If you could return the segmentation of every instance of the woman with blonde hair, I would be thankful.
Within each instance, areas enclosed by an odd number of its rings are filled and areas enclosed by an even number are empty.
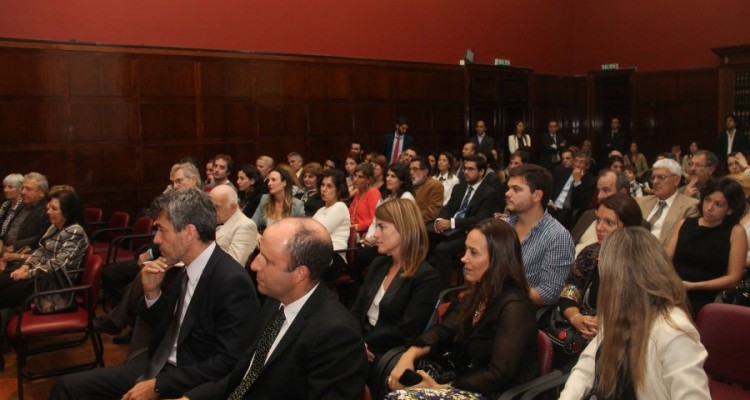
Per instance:
[[[626,399],[710,399],[707,377],[702,367],[707,354],[689,314],[686,290],[661,243],[648,231],[640,227],[627,227],[611,233],[602,244],[599,266],[600,284],[597,313],[599,332],[582,353],[559,399],[607,398]]]
[[[377,225],[375,235],[378,252],[383,256],[375,258],[370,265],[362,287],[351,311],[362,325],[369,360],[373,361],[390,349],[410,343],[421,333],[427,323],[441,288],[441,283],[438,273],[425,259],[428,248],[427,232],[418,207],[414,201],[405,199],[394,199],[379,206],[376,211]]]

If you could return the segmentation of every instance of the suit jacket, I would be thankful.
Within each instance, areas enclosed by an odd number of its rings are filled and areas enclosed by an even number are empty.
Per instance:
[[[551,170],[555,165],[559,163],[559,153],[562,148],[561,143],[565,141],[560,132],[557,132],[555,142],[552,138],[552,135],[546,132],[541,135],[542,151],[539,162],[541,166]],[[556,143],[556,148],[551,146]],[[556,157],[557,161],[553,161]]]
[[[241,265],[245,265],[258,244],[257,237],[258,232],[257,227],[254,221],[244,215],[242,211],[237,210],[229,219],[217,228],[216,235],[216,242],[218,246],[226,252]]]
[[[587,172],[581,177],[581,183],[577,186],[573,185],[571,197],[571,205],[570,209],[575,213],[579,213],[588,208],[590,204],[596,185],[595,179],[591,173]],[[560,194],[572,173],[572,169],[556,168],[554,176],[554,184],[553,193],[551,199],[554,202]]]
[[[500,202],[500,194],[493,188],[483,181],[476,190],[468,205],[464,218],[459,218],[454,221],[456,229],[467,229],[475,223],[485,218],[492,217],[495,211],[503,211],[498,209]],[[452,192],[450,200],[443,208],[438,216],[441,219],[451,219],[459,209],[467,190],[468,186],[466,181],[455,186]]]
[[[370,328],[367,313],[376,294],[382,285],[384,279],[393,260],[390,256],[383,256],[375,259],[370,265],[362,287],[351,311],[365,331],[365,341],[370,351],[379,356],[393,348],[409,344],[423,332],[431,316],[436,301],[441,290],[442,284],[438,273],[430,264],[424,261],[420,264],[416,272],[412,277],[404,278],[399,273],[394,277],[379,304],[379,315],[375,326]]]
[[[476,145],[478,149],[485,153],[488,157],[491,156],[491,150],[495,148],[495,139],[488,134],[485,134],[480,145],[477,135],[473,135],[470,140],[470,141]]]
[[[285,334],[269,357],[261,373],[245,395],[245,399],[337,399],[348,400],[360,398],[366,379],[368,365],[360,328],[355,320],[329,289],[321,283],[310,296]],[[257,346],[257,340],[281,304],[278,300],[267,298],[261,311],[254,342],[246,349],[232,372],[216,382],[208,382],[184,394],[192,400],[207,399],[226,399],[239,384],[247,371]]]
[[[251,335],[258,322],[259,299],[249,275],[232,257],[216,246],[209,259],[196,287],[180,328],[177,343],[177,367],[161,371],[156,378],[156,387],[163,398],[179,398],[189,389],[204,382],[217,380],[229,373],[239,360],[239,356],[251,342]],[[148,353],[152,356],[169,327],[181,285],[171,285],[151,307],[146,308],[145,300],[141,300],[138,310],[146,322],[157,328]]]
[[[46,209],[47,201],[43,199],[33,205],[25,220],[22,222],[17,235],[16,241],[13,243],[14,249],[18,249],[24,246],[28,246],[32,249],[37,249],[39,240],[46,231],[50,224]],[[19,217],[17,212],[15,218]]]
[[[666,244],[673,232],[675,226],[681,219],[700,215],[697,208],[698,200],[689,197],[678,193],[673,203],[669,209],[665,218],[660,232],[659,239],[663,244]],[[643,215],[643,218],[647,220],[650,213],[657,204],[659,199],[653,195],[646,196],[637,198],[636,199]]]
[[[732,147],[730,153],[735,152],[740,152],[746,155],[750,152],[750,145],[746,136],[738,130],[736,130],[734,138],[732,142]],[[728,137],[726,131],[720,133],[717,140],[716,150],[716,154],[719,160],[719,165],[724,166],[727,155]]]
[[[382,153],[386,158],[389,162],[395,162],[398,160],[392,161],[391,159],[395,137],[395,132],[384,135],[384,138],[382,148]],[[410,135],[407,134],[402,137],[402,149],[406,149],[408,147],[415,147],[415,142],[414,138]]]
[[[443,196],[444,192],[443,185],[436,180],[429,177],[426,177],[424,182],[419,186],[414,188],[415,196],[415,202],[421,211],[422,219],[426,222],[434,221],[443,206]]]

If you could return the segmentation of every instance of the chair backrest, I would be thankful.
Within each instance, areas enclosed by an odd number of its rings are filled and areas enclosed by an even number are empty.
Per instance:
[[[97,304],[96,299],[99,292],[102,272],[104,264],[102,256],[95,254],[86,257],[83,274],[81,282],[82,285],[89,285],[92,287],[93,299],[91,299],[94,306]]]
[[[547,334],[542,331],[538,331],[537,339],[540,373],[540,377],[552,371],[553,363],[553,358],[554,350],[553,345],[550,339]]]
[[[103,217],[103,210],[100,208],[88,207],[84,209],[84,214],[83,218],[85,223],[100,222]]]
[[[153,231],[154,220],[150,217],[146,216],[142,216],[137,219],[134,224],[133,229],[133,235],[142,235],[149,234]],[[135,238],[132,240],[131,249],[137,249],[151,242],[151,238],[145,237],[143,238]]]
[[[747,341],[748,334],[750,330],[750,308],[732,304],[710,303],[701,309],[697,318],[697,326],[701,336],[701,341],[708,352],[708,356],[704,364],[704,369],[709,376],[741,385],[746,387],[750,386],[750,347]]]
[[[109,228],[124,228],[129,225],[130,217],[129,213],[122,211],[115,211],[111,216],[109,222]]]

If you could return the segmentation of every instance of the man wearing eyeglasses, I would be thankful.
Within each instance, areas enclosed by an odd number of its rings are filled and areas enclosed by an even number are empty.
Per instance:
[[[700,191],[707,182],[711,179],[718,168],[718,158],[712,152],[705,150],[698,150],[693,156],[691,160],[688,164],[689,168],[688,184],[680,189],[680,193],[693,198],[699,201],[700,195]]]
[[[652,232],[664,245],[668,241],[677,222],[684,218],[698,215],[697,200],[679,193],[678,189],[682,170],[680,165],[677,161],[665,158],[654,163],[651,176],[651,182],[654,194],[635,199],[639,205],[644,218],[650,223]]]

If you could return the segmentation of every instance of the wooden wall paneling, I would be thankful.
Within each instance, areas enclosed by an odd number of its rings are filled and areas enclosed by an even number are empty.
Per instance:
[[[253,62],[245,60],[202,60],[200,64],[201,68],[200,79],[201,77],[201,96],[207,98],[234,98],[238,97],[251,98],[255,97],[256,91],[257,69]]]
[[[134,167],[133,169],[135,146],[104,146],[98,145],[96,146],[79,146],[73,151],[74,157],[73,161],[75,173],[74,185],[105,187],[115,185],[134,185],[138,183],[139,175]]]
[[[256,103],[251,100],[239,99],[235,101],[225,101],[204,99],[201,103],[203,127],[203,137],[208,140],[213,139],[217,139],[228,140],[233,139],[246,141],[252,140],[258,136],[258,124],[257,107]]]
[[[14,99],[4,100],[0,99],[0,144],[12,146],[36,144],[59,143],[65,142],[67,129],[66,118],[66,105],[63,98],[32,98],[24,97]]]
[[[433,77],[430,70],[418,69],[416,70],[405,70],[393,72],[394,80],[395,98],[401,100],[433,99]]]
[[[256,64],[257,73],[255,93],[258,98],[280,98],[283,96],[282,89],[282,77],[284,70],[284,64],[280,62],[264,61],[257,61]]]
[[[195,89],[195,70],[193,61],[172,57],[167,58],[159,58],[153,59],[149,58],[139,59],[137,64],[138,72],[138,78],[137,85],[140,98],[161,97],[179,98],[181,97],[194,98],[196,94]]]
[[[106,53],[84,54],[77,53],[68,57],[69,66],[70,96],[90,96],[103,97],[108,96],[121,98],[133,96],[134,84],[132,78],[131,57],[127,56]]]
[[[194,102],[165,102],[142,102],[139,106],[140,113],[141,131],[144,142],[172,140],[178,140],[195,139],[197,130],[196,124],[197,122],[196,107]]]
[[[464,71],[460,69],[452,69],[436,70],[433,73],[433,88],[432,92],[434,100],[443,100],[464,103],[466,93]]]
[[[67,159],[65,151],[59,148],[53,149],[46,149],[30,150],[14,148],[4,146],[0,152],[0,157],[2,168],[0,168],[0,174],[3,178],[11,173],[18,173],[25,174],[29,172],[34,171],[41,173],[46,176],[49,182],[50,186],[58,184],[74,184],[74,182],[69,181],[66,176],[65,169],[60,167],[66,165]]]
[[[326,85],[326,98],[341,98],[346,99],[352,97],[352,85],[350,71],[347,67],[339,66],[328,66],[324,67],[318,66],[317,71],[324,71],[324,77]],[[315,77],[319,76],[316,73]]]
[[[352,93],[352,97],[356,99],[389,99],[393,97],[393,83],[392,74],[386,68],[370,66],[357,66],[351,68],[350,72],[351,76]]]
[[[143,162],[143,168],[142,183],[146,184],[153,184],[157,183],[166,186],[169,182],[169,173],[173,164],[179,161],[182,157],[191,156],[198,158],[199,162],[204,162],[209,158],[214,156],[217,152],[208,152],[208,155],[201,157],[199,146],[192,144],[186,144],[173,143],[169,144],[145,144],[142,146]],[[203,173],[203,168],[198,168],[201,173]],[[127,162],[122,167],[127,167]]]
[[[353,133],[351,124],[352,106],[350,102],[342,102],[323,101],[319,102],[311,102],[309,105],[309,138],[323,138],[344,137],[349,139]]]
[[[388,102],[363,101],[353,103],[354,115],[354,137],[365,141],[364,145],[368,151],[376,151],[380,153],[384,134],[393,132],[395,128],[394,123],[396,118],[393,104]],[[348,151],[347,147],[344,151]]]
[[[311,97],[311,92],[310,83],[312,70],[307,64],[293,64],[291,65],[287,65],[282,68],[282,81],[283,89],[282,96],[285,98],[306,98]],[[319,96],[324,93],[325,85],[318,85],[316,84],[312,91]]]
[[[28,50],[13,48],[3,48],[0,54],[0,93],[4,96],[63,96],[66,90],[65,69],[65,60],[57,55],[48,54],[42,51]]]
[[[463,102],[443,102],[433,105],[433,114],[434,128],[433,132],[434,142],[431,150],[437,151],[441,151],[460,148],[465,140],[464,129],[464,106]]]
[[[432,137],[433,129],[432,106],[427,102],[418,102],[413,103],[397,103],[395,107],[396,118],[405,117],[410,121],[409,132],[414,137],[418,153],[430,148],[434,148],[436,144],[434,138]]]
[[[88,98],[84,100],[72,98],[70,102],[70,114],[72,138],[73,143],[80,142],[103,142],[110,141],[127,142],[135,139],[135,134],[137,123],[137,117],[134,102],[108,98],[98,99],[92,99]]]

